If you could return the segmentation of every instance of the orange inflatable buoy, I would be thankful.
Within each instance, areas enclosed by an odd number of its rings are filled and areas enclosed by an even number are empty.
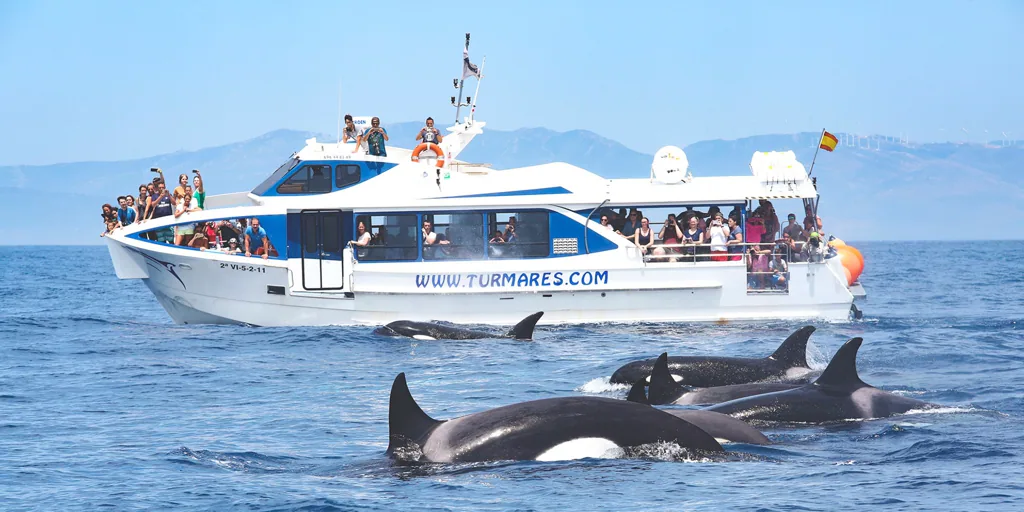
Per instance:
[[[848,286],[852,286],[852,285],[855,281],[853,276],[849,268],[845,266],[844,265],[843,269],[845,276],[847,280]]]
[[[859,252],[855,248],[845,245],[834,248],[840,257],[844,269],[848,271],[848,280],[850,284],[856,281],[862,273],[864,269],[864,265],[863,258]]]
[[[829,242],[829,245],[833,247],[837,247],[846,246],[846,243],[842,240],[837,238]]]
[[[419,155],[425,150],[429,149],[437,155],[437,160],[436,167],[441,168],[444,166],[444,154],[442,149],[434,143],[421,143],[412,151],[412,161],[418,162],[420,159]]]

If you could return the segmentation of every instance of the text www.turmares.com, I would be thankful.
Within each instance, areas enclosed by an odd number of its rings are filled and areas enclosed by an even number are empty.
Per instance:
[[[417,274],[415,278],[416,286],[420,288],[466,288],[509,287],[524,288],[528,287],[569,286],[591,286],[608,284],[608,271],[577,271],[569,272],[555,271],[557,272],[507,273],[433,274]]]

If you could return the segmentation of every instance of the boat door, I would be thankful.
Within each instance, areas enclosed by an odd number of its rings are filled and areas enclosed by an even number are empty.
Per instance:
[[[302,243],[302,287],[307,290],[342,290],[344,286],[344,263],[342,255],[346,240],[351,238],[351,212],[343,212],[339,210],[300,211],[300,235]]]

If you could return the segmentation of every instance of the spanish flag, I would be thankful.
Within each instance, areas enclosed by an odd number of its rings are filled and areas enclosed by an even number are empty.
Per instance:
[[[819,146],[820,148],[830,152],[834,151],[837,145],[838,141],[836,137],[827,131],[823,131],[823,132]]]

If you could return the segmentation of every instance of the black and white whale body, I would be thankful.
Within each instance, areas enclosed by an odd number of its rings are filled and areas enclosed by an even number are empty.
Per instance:
[[[858,337],[848,341],[839,349],[823,373],[814,382],[791,390],[765,394],[734,400],[709,407],[705,410],[727,414],[746,421],[763,422],[822,423],[854,419],[880,418],[904,413],[910,410],[930,408],[936,405],[893,394],[873,387],[865,383],[859,378],[856,368],[856,356],[863,340]]]
[[[653,405],[673,404],[678,405],[700,405],[715,404],[750,396],[798,388],[802,384],[797,384],[777,382],[766,382],[730,385],[705,388],[690,388],[679,383],[671,376],[667,363],[668,357],[667,353],[663,353],[655,362],[649,381],[647,395],[647,401]],[[643,385],[643,379],[637,383]]]
[[[697,426],[721,442],[722,441],[763,445],[770,444],[770,440],[762,433],[745,422],[725,414],[703,410],[681,409],[663,409],[663,411],[687,421]],[[644,390],[645,386],[642,381],[637,381],[632,387],[627,397],[628,401],[644,404],[648,403]]]
[[[404,373],[397,375],[391,391],[389,417],[389,455],[403,461],[448,462],[470,462],[500,460],[566,460],[622,454],[622,449],[663,442],[676,444],[683,448],[717,452],[724,450],[712,436],[689,422],[646,405],[601,397],[571,397],[544,399],[505,406],[444,421],[434,420],[424,413],[411,396]]]
[[[522,340],[531,340],[536,324],[543,315],[542,311],[526,317],[505,334],[497,334],[460,328],[452,326],[429,322],[398,321],[392,322],[375,330],[374,334],[393,336],[405,336],[419,340],[453,339],[458,340],[492,338],[512,338]]]
[[[701,356],[674,356],[668,359],[668,367],[672,374],[680,377],[683,385],[705,388],[773,380],[795,380],[811,371],[806,362],[806,344],[815,327],[806,326],[791,334],[772,355],[765,358],[744,358]],[[651,373],[655,359],[630,362],[616,370],[610,379],[612,383],[631,384],[639,380],[647,378]]]

